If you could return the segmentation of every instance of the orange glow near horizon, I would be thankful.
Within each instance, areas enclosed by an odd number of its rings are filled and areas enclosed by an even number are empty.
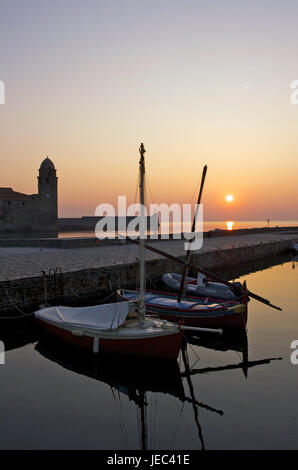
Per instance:
[[[64,150],[48,152],[57,169],[59,212],[59,217],[77,217],[85,215],[93,215],[97,205],[101,203],[110,203],[117,207],[117,195],[127,195],[127,204],[135,203],[138,171],[138,147],[140,142],[136,138],[136,143],[123,147],[121,151],[116,144],[105,145],[106,153],[102,150],[100,157],[96,157],[96,149],[90,147],[86,152],[89,156],[83,159],[84,150],[82,146],[70,154],[65,144]],[[247,166],[245,180],[237,176],[242,174],[241,165],[235,166],[232,173],[225,173],[221,162],[211,155],[208,162],[208,170],[202,200],[204,208],[204,220],[267,220],[269,213],[271,220],[294,220],[298,217],[296,210],[298,199],[295,172],[283,173],[283,189],[282,194],[275,189],[280,186],[280,175],[276,166],[276,171],[271,170],[270,178],[263,178],[269,171],[265,168],[256,175],[254,169]],[[201,162],[194,161],[192,157],[193,151],[186,151],[183,161],[179,158],[181,152],[174,149],[174,145],[167,151],[157,144],[151,149],[150,140],[144,141],[146,152],[146,169],[151,191],[148,190],[148,202],[172,204],[195,204],[202,167]],[[36,193],[38,169],[47,152],[36,149],[32,158],[26,151],[23,160],[17,157],[25,153],[21,147],[12,154],[8,146],[3,151],[8,157],[2,166],[0,187],[11,187],[15,190],[29,194]],[[228,203],[222,194],[229,194],[227,190],[232,185],[238,200]],[[14,168],[20,169],[17,173]]]

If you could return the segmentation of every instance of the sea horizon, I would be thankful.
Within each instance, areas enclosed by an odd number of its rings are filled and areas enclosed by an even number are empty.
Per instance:
[[[227,223],[229,222],[233,222],[232,228],[228,229],[231,230],[243,229],[262,228],[268,228],[268,222],[263,220],[255,221],[226,221],[203,221],[203,232],[207,232],[213,230],[228,230]],[[95,231],[81,231],[74,230],[72,231],[64,231],[59,232],[58,236],[59,238],[94,237],[95,235]],[[298,226],[298,220],[270,220],[269,227],[285,227]],[[162,232],[171,234],[176,233],[180,233],[182,232],[180,223],[173,223],[169,222],[169,232]],[[161,223],[158,232],[161,233],[163,227],[163,223]],[[112,234],[108,232],[105,232],[106,237],[110,237]],[[115,233],[117,234],[117,230]]]

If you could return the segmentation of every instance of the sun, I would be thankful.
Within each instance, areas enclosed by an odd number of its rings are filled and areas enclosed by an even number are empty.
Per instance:
[[[231,194],[227,194],[225,198],[227,202],[232,202],[234,200],[234,196]]]

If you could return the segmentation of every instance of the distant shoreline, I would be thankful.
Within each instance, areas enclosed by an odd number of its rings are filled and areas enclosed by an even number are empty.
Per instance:
[[[41,233],[35,234],[29,232],[21,234],[13,233],[0,235],[0,247],[25,247],[31,246],[63,248],[72,248],[111,245],[115,245],[132,243],[128,235],[126,239],[116,236],[110,236],[106,233],[106,238],[101,240],[96,237],[94,232],[74,232],[58,233],[54,234],[50,233]],[[204,239],[209,238],[227,237],[236,236],[272,233],[273,234],[284,233],[298,238],[298,222],[296,226],[270,227],[259,227],[230,230],[225,230],[221,229],[205,231],[203,233]],[[189,240],[186,233],[173,233],[157,234],[156,238],[148,238],[149,241],[172,240],[184,239]]]

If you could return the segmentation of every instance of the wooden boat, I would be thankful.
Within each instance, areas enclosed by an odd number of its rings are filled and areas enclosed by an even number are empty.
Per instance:
[[[293,240],[291,246],[291,250],[293,253],[297,253],[298,251],[298,242],[295,240]]]
[[[145,297],[147,310],[159,318],[178,323],[182,322],[190,327],[217,328],[245,328],[247,321],[247,298],[244,292],[242,299],[242,303],[235,301],[221,301],[217,299],[186,296],[179,302],[176,294],[154,291],[147,291]],[[136,299],[139,291],[122,289],[118,291],[118,295],[121,300],[128,300],[132,301]]]
[[[153,318],[145,317],[143,324],[140,324],[136,313],[129,314],[129,304],[125,302],[87,307],[76,307],[76,308],[61,306],[45,308],[35,312],[36,321],[45,327],[48,332],[69,343],[89,349],[96,353],[100,352],[127,355],[170,359],[178,357],[182,339],[182,333],[177,326],[166,321],[159,321]]]
[[[186,293],[194,296],[205,297],[210,297],[214,299],[232,300],[236,298],[236,296],[232,289],[228,286],[222,283],[209,281],[202,274],[199,279],[200,273],[198,273],[198,279],[186,276],[185,279],[185,286],[184,286]],[[182,277],[179,273],[167,273],[162,276],[163,281],[172,291],[179,291]],[[236,286],[241,288],[241,283],[234,283]]]

